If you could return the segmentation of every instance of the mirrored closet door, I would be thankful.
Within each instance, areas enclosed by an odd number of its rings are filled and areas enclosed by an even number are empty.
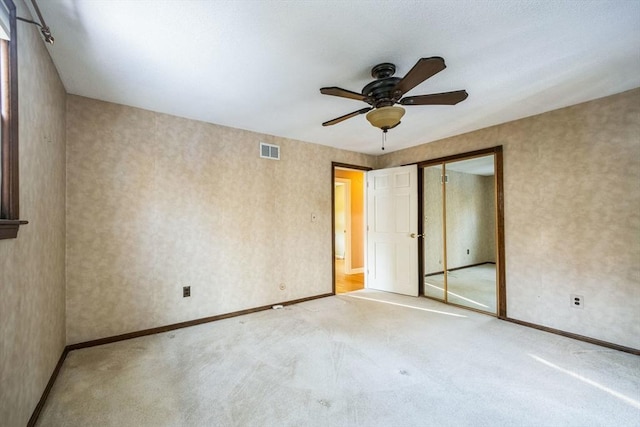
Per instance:
[[[444,160],[435,164],[425,164],[422,168],[422,205],[423,267],[424,277],[423,290],[426,297],[488,313],[499,315],[499,296],[500,268],[498,223],[502,220],[499,215],[497,190],[496,153],[454,159],[450,161]]]
[[[423,239],[424,287],[424,295],[436,299],[445,301],[444,268],[444,243],[443,210],[444,206],[442,178],[444,174],[444,165],[440,164],[423,168],[423,227],[422,231]]]

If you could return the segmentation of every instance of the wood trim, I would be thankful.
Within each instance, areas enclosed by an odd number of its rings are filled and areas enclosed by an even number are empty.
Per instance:
[[[332,162],[331,175],[331,237],[332,259],[332,273],[331,271],[332,279],[332,294],[335,295],[336,293],[336,271],[335,255],[336,251],[335,244],[335,179],[336,163]]]
[[[1,140],[0,157],[2,164],[1,170],[2,176],[0,181],[2,186],[0,190],[0,219],[12,219],[12,193],[14,178],[13,172],[15,157],[13,155],[15,148],[9,132],[2,132]],[[1,87],[0,91],[1,99],[0,105],[1,109],[2,117],[0,125],[3,131],[10,129],[10,77],[6,82],[4,76],[7,71],[5,67],[10,62],[10,47],[8,42],[4,41],[0,41],[0,61],[3,65],[0,72],[0,83]],[[10,75],[10,69],[7,73]],[[9,86],[5,85],[9,82]]]
[[[18,195],[19,187],[18,182],[19,178],[18,159],[18,92],[17,69],[17,37],[16,8],[12,0],[3,0],[10,13],[10,27],[11,37],[8,43],[2,50],[2,62],[8,66],[8,86],[2,94],[2,103],[3,111],[2,128],[7,131],[2,133],[2,198],[0,218],[7,220],[17,220],[19,216],[19,199]]]
[[[505,251],[504,208],[503,155],[503,146],[495,146],[489,148],[447,156],[415,163],[421,171],[426,167],[443,164],[443,174],[446,174],[446,164],[458,160],[463,160],[490,155],[494,155],[495,177],[496,230],[497,260],[497,296],[498,300],[496,309],[498,318],[505,319],[507,315]],[[446,228],[446,192],[443,191],[443,236],[447,236],[444,232]],[[444,302],[448,304],[447,291],[447,281],[445,277],[445,297]],[[419,191],[420,205],[423,203],[423,194]],[[446,255],[446,237],[443,243],[443,250]],[[444,266],[446,270],[446,256],[444,258]],[[429,275],[434,274],[440,274],[445,271],[437,273],[429,273]],[[424,277],[421,273],[420,277],[422,282]],[[424,262],[421,258],[420,263]]]
[[[502,146],[496,146],[488,148],[469,152],[468,152],[427,160],[414,163],[418,165],[418,167],[422,167],[431,166],[435,164],[473,158],[476,157],[480,157],[496,153],[498,151],[502,151]]]
[[[553,328],[548,327],[541,325],[506,317],[501,320],[503,320],[523,326],[528,327],[546,332],[555,334],[600,346],[636,355],[640,355],[640,349],[637,349],[620,345],[597,339]]]
[[[417,181],[418,203],[418,236],[419,234],[418,243],[418,295],[424,295],[424,246],[425,242],[424,237],[424,197],[423,193],[424,189],[424,169],[419,167],[417,169],[417,175],[418,183]]]
[[[146,330],[80,343],[69,345],[64,348],[38,403],[35,408],[28,422],[27,427],[33,427],[36,423],[64,362],[69,352],[75,350],[124,340],[168,331],[232,317],[243,315],[272,308],[272,306],[263,306],[257,308],[239,311],[222,315],[208,317]],[[556,329],[511,318],[504,318],[503,320],[523,326],[532,328],[601,346],[636,355],[640,355],[640,350]],[[324,294],[315,296],[303,298],[282,303],[282,305],[289,305],[326,297],[334,295],[332,294]],[[486,314],[488,313],[467,307],[459,306],[461,307]],[[450,305],[458,306],[455,303]]]
[[[503,319],[507,317],[506,277],[505,229],[504,224],[504,193],[503,170],[503,154],[502,145],[495,148],[494,156],[495,166],[495,188],[497,217],[496,224],[498,257],[497,262],[498,286],[498,301],[497,314],[498,318]]]
[[[0,142],[1,148],[0,160],[2,161],[2,186],[0,190],[0,219],[2,223],[0,231],[0,239],[16,238],[19,226],[28,223],[24,221],[18,221],[19,217],[19,155],[18,144],[19,138],[18,117],[19,113],[18,104],[18,63],[16,7],[12,0],[2,0],[9,10],[10,16],[10,27],[11,37],[8,44],[4,44],[1,50],[2,60],[8,67],[8,86],[3,88],[2,99],[2,121],[1,125],[3,130]]]
[[[444,271],[448,271],[448,250],[447,227],[447,181],[448,183],[447,174],[446,163],[443,162],[441,168],[441,185],[442,207],[442,244],[443,250],[442,259],[442,263]],[[444,302],[448,304],[449,303],[448,274],[444,274],[443,280]]]
[[[27,424],[28,427],[33,427],[36,423],[47,399],[50,392],[56,380],[60,370],[66,357],[70,350],[68,346],[64,348],[58,361],[44,390],[39,401],[34,410]]]
[[[69,352],[76,350],[130,339],[164,332],[219,320],[271,309],[275,305],[291,305],[334,295],[332,294],[323,294],[270,305],[269,305],[203,318],[193,320],[124,334],[68,345],[64,348],[56,366],[26,426],[31,427],[35,426],[38,419],[50,392],[56,380],[60,370]]]
[[[478,266],[486,264],[495,264],[497,263],[487,261],[487,262],[478,263],[459,267],[448,269],[448,271],[454,271],[469,268]],[[444,271],[440,271],[438,272],[434,272],[426,274],[423,276],[426,277],[431,276],[439,274],[444,274]]]
[[[10,81],[9,105],[10,113],[9,122],[10,156],[11,168],[9,172],[12,176],[9,206],[10,211],[9,215],[6,219],[19,220],[19,124],[18,120],[19,114],[19,107],[18,103],[19,99],[18,74],[17,19],[16,21],[17,12],[12,0],[10,2],[13,7],[10,12],[11,39],[9,43],[9,83]]]
[[[111,343],[165,332],[220,320],[271,309],[275,305],[281,305],[286,306],[300,303],[316,299],[328,297],[334,295],[331,293],[319,295],[278,303],[218,315],[157,327],[98,339],[74,344],[67,346],[69,351]]]
[[[23,225],[28,223],[27,221],[13,220],[0,220],[0,240],[5,239],[12,239],[17,237],[18,230],[20,225]]]
[[[334,171],[336,167],[337,168],[354,169],[352,170],[368,171],[373,170],[373,168],[365,166],[352,165],[338,162],[332,162],[332,171]]]

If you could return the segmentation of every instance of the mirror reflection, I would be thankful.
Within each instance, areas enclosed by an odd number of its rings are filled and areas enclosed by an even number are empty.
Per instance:
[[[425,277],[424,284],[424,295],[436,299],[445,301],[444,280],[444,262],[443,207],[443,187],[442,183],[443,165],[437,165],[424,168],[423,173],[423,252]]]
[[[487,312],[496,313],[497,307],[496,276],[496,212],[494,156],[490,155],[430,166],[424,169],[424,179],[423,194],[425,218],[424,227],[424,267],[425,275],[424,288],[425,296]],[[436,184],[440,184],[440,201],[435,190]],[[437,221],[435,213],[440,210],[441,219]],[[440,260],[434,253],[440,250]],[[441,230],[439,234],[434,230],[439,226]],[[436,177],[439,169],[442,177]]]

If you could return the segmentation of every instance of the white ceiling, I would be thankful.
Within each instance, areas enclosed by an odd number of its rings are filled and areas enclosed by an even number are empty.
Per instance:
[[[407,93],[411,95],[466,89],[470,98],[455,106],[410,106],[399,127],[389,131],[385,153],[640,87],[640,0],[599,1],[529,0],[364,1],[191,0],[48,0],[38,2],[44,17],[56,40],[53,46],[46,45],[69,93],[209,122],[372,154],[380,154],[381,131],[371,126],[362,115],[330,127],[322,127],[320,123],[367,106],[364,102],[319,94],[319,87],[336,86],[358,92],[371,80],[370,67],[382,62],[396,63],[398,76],[404,76],[420,57],[442,56],[449,67]]]

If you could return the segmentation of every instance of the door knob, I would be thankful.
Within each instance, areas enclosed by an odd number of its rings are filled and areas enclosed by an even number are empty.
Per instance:
[[[424,234],[421,234],[411,233],[410,236],[412,238],[420,237],[424,237]]]

